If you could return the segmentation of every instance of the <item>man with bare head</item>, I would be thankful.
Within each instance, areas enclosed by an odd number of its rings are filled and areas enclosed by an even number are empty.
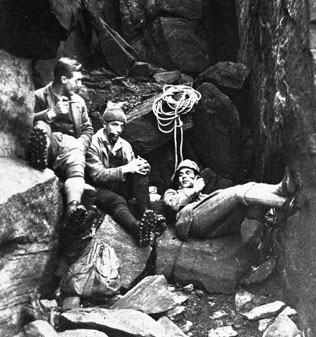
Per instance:
[[[80,96],[76,94],[76,90],[81,86],[82,74],[81,70],[83,66],[74,59],[64,57],[59,60],[55,66],[53,71],[54,77],[53,82],[42,88],[36,90],[35,95],[34,127],[31,133],[28,146],[28,158],[32,167],[39,170],[43,170],[47,167],[53,169],[57,176],[64,181],[64,187],[67,203],[66,218],[71,223],[77,223],[87,213],[84,207],[81,203],[81,197],[83,193],[84,187],[85,154],[90,144],[93,133],[93,129],[90,120],[88,116],[86,104]]]

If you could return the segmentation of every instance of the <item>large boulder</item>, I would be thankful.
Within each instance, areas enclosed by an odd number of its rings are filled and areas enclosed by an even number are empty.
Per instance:
[[[204,166],[212,168],[216,172],[235,181],[239,168],[239,153],[241,146],[240,122],[238,112],[231,100],[211,83],[204,83],[196,89],[201,93],[202,97],[196,107],[194,113],[192,113],[193,127],[190,131],[190,141],[199,157],[203,158]]]
[[[0,299],[1,303],[0,314],[0,335],[6,336],[15,332],[24,322],[23,306],[29,302],[31,294],[37,291],[44,296],[51,296],[53,292],[53,277],[56,266],[59,247],[58,234],[60,219],[62,212],[62,202],[58,180],[51,170],[36,171],[28,166],[24,161],[1,157],[0,162],[1,169],[0,178],[0,216],[1,220],[0,231],[0,251],[1,255],[0,262],[1,267],[0,276],[1,280],[0,289]]]
[[[165,278],[163,275],[151,275],[153,276],[148,276],[141,281],[121,298],[117,300],[111,308],[112,309],[133,309],[141,311],[150,315],[163,313],[176,307],[177,305],[176,301],[173,294],[169,289],[169,287]]]
[[[74,22],[76,17],[75,12],[77,8],[79,1],[51,1],[47,0],[38,2],[24,2],[5,0],[0,0],[0,48],[4,49],[15,56],[28,58],[41,59],[50,58],[54,57],[59,46],[60,40],[65,39],[68,31]]]
[[[31,61],[24,59],[19,59],[11,55],[0,49],[0,121],[0,156],[14,156],[25,157],[26,147],[27,142],[32,125],[32,113],[34,105],[34,96],[33,92],[34,88],[31,76]]]
[[[107,6],[107,10],[116,15],[116,19],[112,23],[113,27],[122,30],[122,34],[137,50],[143,59],[167,69],[177,68],[186,73],[197,74],[216,62],[224,60],[236,61],[239,45],[237,20],[234,2],[220,0],[210,1],[195,0],[191,1],[180,1],[158,0],[147,2],[142,1],[120,0],[121,22],[119,22],[117,5]]]
[[[122,134],[123,138],[130,142],[135,152],[141,155],[143,155],[156,149],[174,137],[174,133],[172,130],[173,124],[166,130],[170,130],[172,132],[164,133],[159,130],[157,125],[158,123],[157,119],[153,112],[153,104],[155,100],[161,98],[161,93],[148,99],[129,112],[127,116],[127,124]],[[190,114],[182,115],[183,126],[183,130],[186,130],[192,127],[192,120]],[[136,133],[138,137],[135,137]]]
[[[196,21],[191,21],[181,17],[177,18],[173,17],[157,17],[147,26],[142,35],[135,38],[130,42],[137,51],[140,57],[168,70],[179,69],[181,72],[189,74],[197,74],[203,71],[209,65],[209,61],[207,47],[205,42],[207,38],[203,29],[202,24]]]
[[[176,238],[172,230],[169,229],[160,237],[157,246],[156,273],[165,275],[166,278],[175,280],[183,285],[192,283],[197,287],[205,289],[211,293],[220,293],[231,294],[235,292],[238,286],[239,279],[250,269],[250,261],[248,257],[248,252],[243,247],[242,241],[239,236],[228,236],[211,240],[196,240],[191,239],[187,242],[182,242]]]
[[[202,22],[202,14],[203,8],[201,0],[187,1],[160,1],[146,2],[125,0],[121,0],[120,4],[122,19],[122,28],[123,34],[134,47],[142,58],[168,70],[178,69],[185,73],[196,74],[204,70],[209,64],[207,45],[207,37]]]
[[[249,70],[244,64],[240,63],[225,61],[227,62],[219,62],[212,66],[208,68],[203,72],[197,76],[197,77],[194,81],[194,86],[197,87],[206,82],[213,84],[232,100],[233,103],[236,107],[242,121],[247,123],[248,115],[248,108],[247,104],[248,92],[248,88]]]
[[[99,40],[99,44],[108,65],[120,75],[122,76],[126,76],[136,60],[137,56],[136,52],[133,49],[120,35],[107,24],[99,14],[96,6],[94,6],[93,2],[87,0],[83,0],[84,5],[86,10],[89,14],[89,17],[97,35]]]
[[[171,16],[176,17],[182,17],[191,20],[200,20],[202,17],[202,0],[178,0],[174,1],[164,0],[155,0],[150,2],[146,2],[129,0],[120,0],[120,6],[121,10],[123,30],[125,36],[130,39],[145,28],[147,24],[162,13],[167,13]]]
[[[161,325],[148,315],[139,311],[132,309],[114,309],[92,308],[83,308],[76,310],[72,310],[62,314],[61,317],[63,324],[67,325],[71,324],[73,326],[97,329],[113,336],[127,336],[156,337],[164,337],[166,336]]]

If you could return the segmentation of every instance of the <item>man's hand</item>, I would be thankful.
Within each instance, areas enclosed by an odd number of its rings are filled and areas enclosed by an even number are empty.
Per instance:
[[[69,113],[69,100],[66,96],[62,96],[53,109],[49,110],[48,117],[50,119],[54,119],[55,117],[68,115]]]
[[[127,164],[123,166],[123,174],[130,173],[137,173],[143,175],[147,175],[150,170],[150,166],[148,162],[144,159],[140,157],[137,157]]]
[[[198,179],[197,177],[193,184],[193,188],[196,193],[198,193],[202,191],[205,186],[205,183],[203,178],[198,177]]]
[[[69,100],[66,96],[62,96],[60,100],[58,102],[54,108],[54,110],[56,114],[56,116],[62,115],[66,115],[69,114]]]
[[[141,168],[140,171],[145,175],[149,173],[151,169],[151,167],[149,163],[145,159],[140,157],[141,156],[137,156],[137,158],[136,159],[140,161]]]

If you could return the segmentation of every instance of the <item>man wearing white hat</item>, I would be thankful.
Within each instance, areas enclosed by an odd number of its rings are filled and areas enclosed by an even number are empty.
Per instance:
[[[178,166],[172,178],[175,188],[169,188],[164,194],[164,202],[172,211],[176,212],[176,216],[175,227],[178,238],[185,241],[190,237],[204,239],[214,238],[239,231],[241,223],[250,209],[259,206],[263,210],[273,207],[280,209],[288,216],[295,208],[295,186],[292,178],[287,169],[282,181],[278,184],[271,184],[250,182],[245,184],[232,186],[231,182],[225,179],[218,179],[213,171],[208,169],[201,172],[197,164],[189,159],[185,159]]]

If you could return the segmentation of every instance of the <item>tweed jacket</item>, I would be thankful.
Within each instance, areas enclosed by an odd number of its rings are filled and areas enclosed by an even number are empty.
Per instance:
[[[85,102],[82,97],[76,94],[73,94],[70,99],[71,103],[71,118],[73,125],[73,131],[71,135],[78,139],[81,144],[83,152],[86,152],[89,147],[91,142],[91,138],[93,134],[93,128],[90,121],[88,114],[87,109]],[[40,120],[52,125],[54,122],[54,120],[49,120],[47,114],[49,110],[54,108],[55,102],[54,95],[52,91],[52,83],[49,83],[48,85],[35,91],[35,108],[34,123]],[[62,132],[62,130],[56,130]]]
[[[97,187],[107,186],[111,183],[115,182],[124,181],[125,178],[122,172],[122,166],[116,167],[110,167],[110,151],[114,154],[118,151],[122,151],[123,165],[128,163],[135,158],[135,156],[131,146],[128,142],[120,137],[118,139],[112,150],[110,150],[110,144],[105,133],[105,131],[102,127],[94,136],[93,134],[91,145],[86,155],[86,170],[88,177],[93,185]]]

